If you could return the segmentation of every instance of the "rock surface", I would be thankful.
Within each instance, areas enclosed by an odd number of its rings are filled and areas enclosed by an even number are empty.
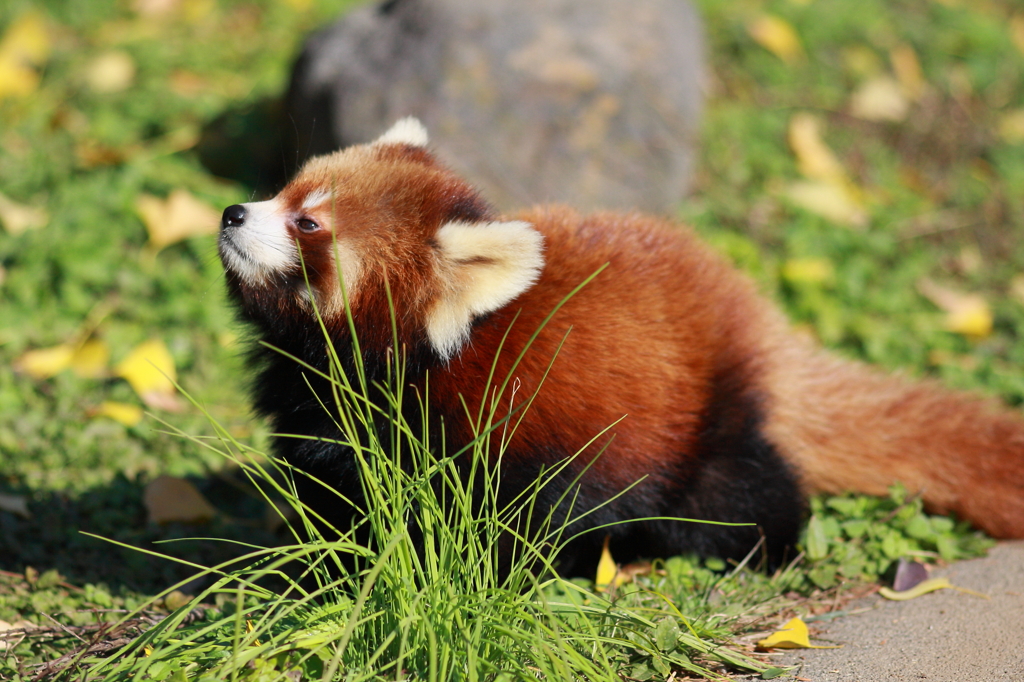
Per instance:
[[[486,197],[503,209],[550,201],[567,202],[584,209],[607,207],[670,213],[684,195],[693,164],[702,101],[703,45],[699,16],[686,0],[393,0],[359,8],[309,38],[295,67],[286,107],[297,132],[299,154],[314,155],[373,139],[399,117],[415,115],[425,123],[440,157],[482,189]]]

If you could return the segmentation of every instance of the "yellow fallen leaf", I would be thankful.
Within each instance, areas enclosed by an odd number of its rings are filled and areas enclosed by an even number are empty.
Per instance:
[[[952,589],[988,599],[988,595],[952,585],[946,576],[922,581],[912,588],[907,590],[898,592],[887,587],[883,587],[879,589],[879,594],[887,599],[900,601],[912,599],[940,589]]]
[[[899,82],[887,75],[880,75],[866,81],[851,95],[850,112],[853,116],[866,120],[875,121],[892,121],[897,122],[905,120],[910,108],[910,102]]]
[[[220,214],[210,206],[197,199],[184,189],[175,189],[166,200],[150,195],[141,195],[136,202],[136,208],[147,229],[150,247],[157,251],[169,245],[191,236],[216,233],[219,227]]]
[[[1009,24],[1011,40],[1019,51],[1024,55],[1024,13],[1018,13],[1012,17]]]
[[[52,347],[27,351],[14,362],[14,368],[36,379],[46,379],[52,377],[70,367],[81,378],[101,378],[106,376],[109,357],[109,350],[105,342],[97,339],[89,339],[82,343],[66,343]]]
[[[998,133],[1002,140],[1010,144],[1018,144],[1024,142],[1024,109],[1017,109],[1005,113],[1000,116],[998,124]]]
[[[185,479],[162,474],[148,484],[143,493],[143,502],[148,514],[148,518],[151,523],[163,524],[175,522],[193,524],[208,522],[216,516],[216,510],[195,487],[191,482]]]
[[[115,368],[115,374],[126,379],[145,404],[149,406],[170,411],[180,410],[182,406],[176,396],[174,383],[176,376],[173,360],[168,350],[161,340],[150,340],[139,345],[123,360]]]
[[[108,345],[100,339],[89,339],[78,347],[73,354],[70,365],[75,374],[82,378],[102,378],[107,376],[110,353]]]
[[[610,536],[606,536],[604,542],[596,573],[595,582],[595,589],[598,591],[603,591],[615,585],[615,581],[618,571],[618,567],[611,554],[609,548]]]
[[[106,417],[120,423],[125,426],[130,427],[137,425],[144,418],[144,413],[142,409],[136,405],[121,402],[111,401],[104,401],[99,407],[89,413],[91,417]]]
[[[788,140],[796,158],[799,170],[810,181],[793,183],[785,191],[786,196],[795,204],[837,223],[855,227],[864,227],[868,221],[868,215],[863,206],[860,190],[849,180],[841,163],[821,137],[821,123],[819,118],[807,112],[798,112],[792,116],[788,131]]]
[[[817,649],[840,648],[835,646],[811,645],[809,639],[809,633],[806,623],[797,616],[784,624],[782,628],[768,637],[757,642],[757,649],[789,649],[808,648]]]
[[[43,209],[17,203],[0,193],[0,222],[9,234],[17,235],[27,230],[42,228],[49,222],[49,214]]]
[[[978,294],[969,294],[945,287],[926,278],[919,281],[917,286],[920,293],[938,307],[946,312],[945,327],[951,331],[975,338],[985,338],[991,333],[993,325],[993,316],[990,308],[984,297]]]
[[[788,141],[797,159],[799,171],[808,179],[834,181],[846,181],[846,173],[838,159],[823,140],[821,134],[821,122],[818,117],[807,112],[798,112],[791,117],[788,132]]]
[[[247,619],[246,622],[246,630],[247,634],[251,634],[255,629],[251,621]],[[251,645],[257,647],[261,646],[261,642],[258,638],[254,638],[254,639]]]
[[[28,508],[28,500],[26,496],[3,493],[0,493],[0,510],[15,514],[24,518],[31,518]]]
[[[804,209],[821,216],[835,223],[857,228],[862,228],[867,225],[869,216],[854,192],[856,188],[844,183],[825,181],[801,181],[790,184],[786,189],[785,195],[792,203]]]
[[[14,369],[36,379],[46,379],[54,376],[71,366],[75,350],[74,346],[70,344],[62,344],[54,347],[27,351],[13,362]]]
[[[9,26],[0,43],[0,99],[7,97],[22,97],[33,93],[37,89],[40,78],[38,68],[44,65],[50,54],[51,42],[43,15],[37,11],[28,11],[22,15]]]
[[[909,44],[902,44],[893,48],[890,53],[890,59],[897,79],[902,87],[904,94],[912,100],[918,100],[925,92],[927,84],[924,78],[921,66],[915,50]]]
[[[788,22],[776,16],[765,14],[758,17],[749,24],[747,28],[749,35],[760,45],[774,54],[787,64],[793,64],[802,60],[805,55],[803,47],[795,30]]]
[[[784,280],[791,283],[804,283],[819,284],[831,282],[834,275],[834,269],[831,261],[825,258],[788,259],[782,266],[781,273]]]
[[[136,70],[135,62],[129,54],[121,50],[111,50],[96,57],[87,65],[85,73],[85,80],[92,91],[99,93],[114,93],[121,92],[129,88],[134,81]]]

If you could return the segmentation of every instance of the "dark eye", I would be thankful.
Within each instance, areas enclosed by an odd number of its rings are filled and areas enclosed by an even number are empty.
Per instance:
[[[320,225],[313,220],[306,218],[299,218],[296,222],[298,229],[304,233],[311,233],[320,229]]]

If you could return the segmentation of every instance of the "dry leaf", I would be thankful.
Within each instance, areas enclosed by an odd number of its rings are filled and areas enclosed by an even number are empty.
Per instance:
[[[0,193],[0,222],[9,234],[17,235],[27,230],[44,227],[49,221],[48,213],[42,209],[17,203]]]
[[[831,282],[834,275],[834,269],[831,261],[825,258],[788,259],[782,266],[781,273],[784,280],[791,283],[804,283],[819,284]]]
[[[914,587],[928,579],[928,570],[925,565],[915,561],[910,561],[901,558],[898,563],[895,577],[893,583],[893,589],[897,592],[904,592]]]
[[[1013,43],[1020,52],[1024,55],[1024,13],[1017,13],[1011,20],[1009,26],[1011,39]]]
[[[136,405],[114,401],[104,401],[99,407],[94,410],[90,411],[89,416],[94,417],[106,417],[118,422],[127,427],[131,427],[136,425],[144,418],[144,413],[142,409]]]
[[[27,351],[13,362],[14,370],[24,373],[35,379],[46,379],[54,376],[70,366],[76,349],[70,343],[52,347]]]
[[[149,522],[163,524],[176,522],[191,524],[206,523],[217,515],[216,509],[209,503],[192,483],[185,479],[161,474],[147,485],[143,494],[143,503],[147,510]]]
[[[10,630],[33,630],[40,627],[26,620],[21,620],[11,623],[6,621],[0,620],[0,634]],[[0,639],[0,652],[5,651],[17,645],[19,640],[17,639]]]
[[[798,112],[791,118],[788,133],[788,140],[797,160],[799,171],[811,181],[794,183],[787,188],[786,194],[793,203],[805,209],[823,216],[834,222],[860,228],[867,224],[868,216],[860,198],[861,192],[848,178],[840,162],[823,140],[821,134],[821,121],[815,116],[806,112]]]
[[[801,42],[794,28],[787,22],[779,17],[765,14],[752,21],[747,28],[749,35],[760,45],[774,54],[787,64],[793,64],[802,60],[805,55]]]
[[[166,200],[150,195],[141,195],[136,202],[136,207],[148,231],[151,249],[158,250],[191,236],[217,233],[221,214],[208,205],[194,197],[184,189],[175,189]]]
[[[925,92],[927,85],[916,53],[911,45],[903,44],[891,49],[890,58],[896,77],[903,89],[903,93],[910,99],[915,101],[921,98]]]
[[[121,50],[111,50],[93,59],[86,68],[85,76],[86,82],[93,91],[99,93],[112,93],[121,92],[129,88],[133,83],[136,72],[135,62],[129,54]]]
[[[852,115],[865,120],[876,121],[892,121],[897,122],[905,120],[909,111],[910,103],[901,84],[891,77],[886,75],[880,75],[872,78],[864,82],[851,96],[850,111]]]
[[[0,41],[0,99],[7,97],[22,97],[32,94],[38,87],[40,76],[38,69],[47,61],[51,47],[51,42],[43,15],[36,11],[28,11],[11,24]]]
[[[164,343],[159,340],[150,340],[139,345],[123,360],[115,368],[116,375],[126,379],[145,404],[152,407],[169,411],[179,411],[182,406],[176,395],[174,383],[176,376],[173,360]]]
[[[993,325],[993,315],[985,298],[978,294],[969,294],[945,287],[926,278],[919,281],[917,287],[920,293],[941,309],[946,312],[945,326],[948,330],[968,336],[978,338],[985,338],[991,333]]]
[[[1005,113],[1001,115],[998,123],[998,132],[1002,140],[1010,144],[1018,144],[1024,142],[1024,109],[1017,109]]]
[[[27,519],[31,517],[28,507],[28,500],[26,496],[0,493],[0,511],[5,511]]]
[[[857,228],[862,228],[867,225],[869,216],[849,185],[825,181],[803,181],[790,184],[787,188],[785,194],[792,203],[804,209],[821,216],[835,223]]]
[[[885,587],[879,588],[879,594],[887,599],[899,601],[909,600],[940,589],[952,589],[987,599],[989,598],[987,595],[968,589],[955,586],[945,577],[940,577],[927,580],[919,583],[912,588],[905,591],[898,591]]]
[[[797,159],[799,171],[809,179],[831,181],[835,182],[846,181],[846,173],[838,159],[821,138],[821,123],[819,118],[807,112],[798,112],[792,116],[788,130],[788,141]]]
[[[604,542],[596,573],[595,582],[595,589],[598,591],[603,591],[616,585],[615,580],[618,573],[618,568],[610,552],[609,546],[610,536],[606,536]]]
[[[818,649],[841,648],[837,646],[810,645],[809,634],[806,623],[797,616],[783,625],[781,629],[768,637],[757,642],[757,648],[765,650],[770,649],[788,649],[809,648]]]

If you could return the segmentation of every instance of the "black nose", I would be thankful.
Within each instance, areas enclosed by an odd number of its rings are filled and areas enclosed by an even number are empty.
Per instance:
[[[236,204],[226,208],[223,213],[222,218],[222,228],[242,226],[244,224],[246,215],[246,210],[244,206],[240,204]]]

